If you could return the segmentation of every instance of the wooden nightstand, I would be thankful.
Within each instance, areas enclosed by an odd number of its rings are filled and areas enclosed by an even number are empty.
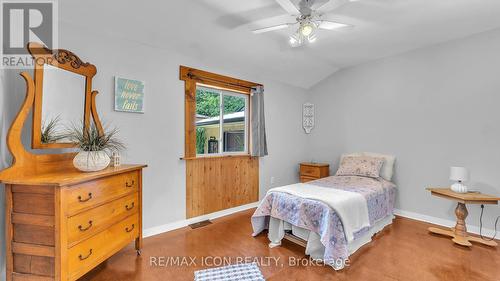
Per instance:
[[[478,237],[468,236],[465,220],[468,215],[466,204],[498,204],[500,198],[493,196],[480,193],[456,193],[448,188],[427,188],[427,190],[431,192],[432,195],[458,202],[455,212],[457,219],[456,226],[449,230],[434,227],[430,227],[428,230],[433,233],[448,236],[453,238],[452,241],[459,245],[468,246],[472,246],[471,242],[475,242],[490,246],[497,246],[496,241],[484,240]]]
[[[329,164],[313,163],[300,163],[300,182],[304,183],[326,177],[330,176],[329,175]]]

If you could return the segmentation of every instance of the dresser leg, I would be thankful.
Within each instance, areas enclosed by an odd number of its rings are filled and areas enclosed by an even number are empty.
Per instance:
[[[140,256],[141,255],[142,245],[142,239],[143,238],[139,237],[137,239],[136,237],[135,243],[135,247],[137,254],[138,255]]]

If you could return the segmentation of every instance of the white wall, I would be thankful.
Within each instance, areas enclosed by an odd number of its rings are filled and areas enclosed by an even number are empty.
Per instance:
[[[397,208],[430,216],[453,220],[455,204],[432,196],[424,188],[431,186],[448,186],[449,166],[457,165],[469,168],[473,181],[469,188],[500,196],[500,29],[464,39],[422,49],[337,72],[311,90],[312,100],[316,104],[317,122],[311,139],[315,160],[337,164],[339,155],[344,152],[369,151],[388,153],[397,156],[395,180],[398,186]],[[491,229],[494,218],[500,214],[498,206],[486,206],[485,226]],[[479,225],[479,206],[470,206],[468,224]]]
[[[150,166],[144,170],[144,229],[185,219],[185,162],[178,159],[184,155],[184,82],[179,80],[179,65],[186,65],[261,83],[265,85],[265,103],[269,156],[260,160],[260,195],[264,195],[270,185],[270,177],[275,176],[276,186],[298,181],[298,163],[305,158],[306,137],[301,128],[301,106],[307,97],[305,90],[284,85],[250,72],[243,65],[238,69],[226,69],[224,61],[215,65],[206,64],[202,58],[192,58],[140,44],[85,30],[62,23],[60,27],[59,46],[73,51],[83,59],[95,64],[98,72],[94,80],[94,88],[100,92],[97,98],[97,104],[101,119],[108,124],[119,127],[121,136],[128,146],[123,162],[132,163],[145,163]],[[126,113],[113,111],[113,83],[115,75],[146,81],[145,114]],[[7,119],[12,120],[20,105],[25,92],[24,84],[17,71],[11,71],[8,80],[7,95],[13,95],[8,99],[11,110]],[[4,233],[2,224],[0,233]]]
[[[4,185],[0,183],[0,274],[0,278],[4,278],[5,274],[5,256],[5,232],[4,228],[5,223],[4,208],[5,196],[4,189]],[[3,139],[6,137],[5,122],[5,110],[6,106],[5,95],[7,89],[7,85],[6,81],[7,77],[7,73],[4,69],[0,69],[0,138]],[[5,161],[7,157],[5,152],[6,148],[5,141],[0,144],[0,169],[6,168]]]

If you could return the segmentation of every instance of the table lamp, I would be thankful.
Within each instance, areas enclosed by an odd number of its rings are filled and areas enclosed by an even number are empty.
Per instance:
[[[455,181],[455,183],[451,186],[451,190],[458,193],[467,193],[467,186],[466,186],[461,182],[467,181],[469,178],[469,174],[467,169],[463,167],[451,167],[450,170],[450,180]]]

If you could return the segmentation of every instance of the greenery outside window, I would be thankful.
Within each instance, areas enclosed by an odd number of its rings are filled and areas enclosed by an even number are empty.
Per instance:
[[[248,154],[248,95],[232,91],[215,88],[200,84],[197,84],[196,89],[196,156],[219,155],[244,154]]]

